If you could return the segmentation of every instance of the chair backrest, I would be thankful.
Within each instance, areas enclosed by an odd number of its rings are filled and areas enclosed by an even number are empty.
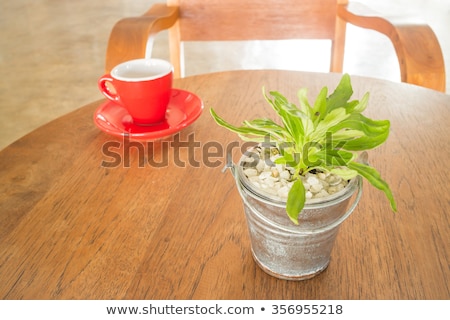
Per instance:
[[[318,39],[331,39],[331,51],[330,72],[342,72],[344,56],[345,36],[347,22],[359,27],[371,29],[387,36],[394,46],[400,66],[401,81],[423,86],[445,92],[445,65],[439,42],[431,28],[426,24],[408,17],[382,16],[366,7],[346,0],[167,0],[167,4],[157,3],[141,16],[124,18],[116,23],[110,35],[107,51],[105,69],[107,73],[117,64],[127,60],[151,56],[153,39],[160,31],[169,29],[170,58],[174,68],[174,77],[183,77],[183,56],[182,43],[186,41],[255,40]]]
[[[332,49],[330,71],[338,72],[342,70],[345,33],[345,24],[336,19],[337,3],[347,3],[347,0],[208,0],[167,0],[168,6],[179,6],[179,20],[169,31],[169,37],[171,56],[171,60],[174,66],[176,78],[182,76],[182,51],[180,43],[186,41],[255,40],[315,39],[328,39],[332,41]]]

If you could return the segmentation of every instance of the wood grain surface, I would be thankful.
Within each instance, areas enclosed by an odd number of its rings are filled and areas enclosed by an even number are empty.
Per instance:
[[[368,91],[372,94],[366,114],[376,119],[390,119],[392,129],[387,144],[369,152],[369,160],[389,183],[397,201],[399,212],[393,214],[383,193],[365,183],[362,199],[350,218],[342,225],[332,253],[331,263],[325,271],[311,280],[296,282],[280,280],[265,274],[252,260],[243,207],[231,174],[221,172],[225,162],[224,152],[213,158],[214,151],[234,144],[243,145],[237,136],[216,125],[209,113],[211,106],[227,120],[236,124],[245,119],[274,115],[262,95],[262,88],[280,91],[294,101],[299,87],[308,87],[311,101],[324,85],[334,88],[342,75],[283,71],[234,71],[177,79],[173,86],[196,93],[204,102],[205,110],[197,121],[176,136],[152,143],[142,143],[145,153],[129,141],[110,136],[99,130],[92,121],[93,113],[103,100],[87,105],[36,130],[0,152],[0,298],[5,299],[450,299],[450,237],[448,180],[450,96],[420,87],[352,76],[355,100]],[[122,162],[118,167],[104,167],[113,160],[103,152],[106,143],[121,143],[117,151],[127,157],[128,164]],[[160,168],[150,164],[162,160],[168,155],[168,165]],[[240,156],[239,148],[233,148],[235,160]],[[180,140],[184,147],[175,147]]]

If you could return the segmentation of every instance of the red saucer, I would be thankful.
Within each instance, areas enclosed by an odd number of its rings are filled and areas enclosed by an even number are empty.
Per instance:
[[[109,100],[98,107],[94,114],[94,122],[99,129],[114,136],[121,137],[125,136],[135,140],[155,140],[167,137],[179,131],[193,123],[201,114],[203,110],[203,101],[196,95],[187,91],[179,89],[172,89],[172,94],[166,114],[166,120],[159,124],[148,126],[140,126],[133,123],[133,119],[125,108]]]

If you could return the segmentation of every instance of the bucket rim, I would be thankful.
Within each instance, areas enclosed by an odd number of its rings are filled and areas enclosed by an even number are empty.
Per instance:
[[[254,198],[258,200],[281,208],[286,206],[286,201],[281,200],[279,197],[273,196],[268,193],[265,193],[261,190],[254,188],[244,173],[243,160],[245,156],[244,154],[240,159],[238,165],[231,164],[231,169],[237,184],[241,184],[249,193]],[[306,200],[304,207],[304,209],[317,209],[334,205],[346,200],[354,194],[357,188],[361,189],[362,185],[360,176],[351,179],[345,188],[331,195],[322,198],[310,199]]]

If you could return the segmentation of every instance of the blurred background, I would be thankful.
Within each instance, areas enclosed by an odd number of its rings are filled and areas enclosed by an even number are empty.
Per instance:
[[[124,17],[141,15],[153,4],[165,0],[56,0],[0,0],[0,7],[0,125],[0,149],[38,127],[58,117],[89,103],[103,98],[97,87],[97,80],[104,72],[104,60],[109,34],[115,22]],[[326,41],[304,41],[282,41],[274,47],[271,42],[233,43],[191,43],[185,45],[186,67],[186,76],[223,70],[268,68],[328,72],[330,44]],[[393,47],[386,37],[375,32],[348,25],[344,66],[344,73],[380,78],[398,82],[401,76]],[[450,93],[450,35],[450,0],[357,0],[380,12],[406,14],[419,17],[431,26],[439,39],[444,55],[447,73],[447,93]],[[163,32],[155,40],[152,56],[169,60],[167,33]]]

